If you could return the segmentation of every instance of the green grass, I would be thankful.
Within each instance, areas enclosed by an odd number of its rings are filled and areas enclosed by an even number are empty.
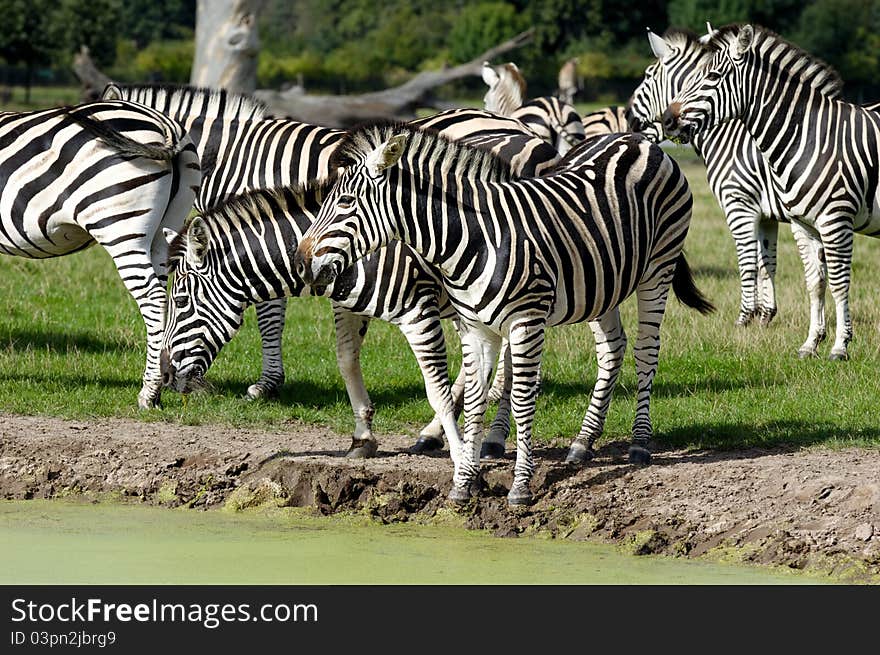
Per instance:
[[[58,87],[36,86],[32,87],[30,102],[26,102],[24,87],[9,87],[11,96],[8,102],[0,108],[4,111],[28,111],[47,108],[56,106],[77,104],[81,102],[81,90],[77,87]]]
[[[880,414],[876,406],[880,363],[880,308],[876,262],[880,260],[880,241],[860,237],[856,240],[852,293],[855,336],[849,362],[799,361],[794,353],[807,334],[808,312],[800,262],[788,227],[781,227],[777,283],[780,312],[770,328],[733,329],[739,297],[734,248],[722,215],[706,185],[704,171],[689,150],[676,149],[695,195],[695,210],[686,249],[698,283],[719,308],[715,315],[704,318],[671,299],[662,329],[663,344],[652,409],[658,441],[671,446],[725,448],[780,445],[880,445]],[[251,403],[243,400],[244,389],[260,375],[260,349],[253,311],[249,309],[244,327],[222,353],[208,375],[217,392],[192,397],[185,411],[178,394],[164,392],[164,409],[140,414],[135,408],[144,354],[143,325],[108,256],[97,247],[80,254],[46,261],[0,257],[0,277],[5,311],[0,314],[0,411],[70,417],[117,416],[185,423],[214,422],[245,426],[280,426],[289,419],[326,424],[343,433],[352,427],[346,394],[335,364],[332,315],[326,300],[313,298],[293,300],[289,305],[284,342],[288,381],[279,401]],[[545,388],[539,399],[535,426],[537,439],[569,438],[578,431],[596,370],[592,338],[586,324],[550,329],[545,359]],[[398,329],[377,321],[372,323],[362,355],[366,381],[377,410],[376,430],[415,432],[431,416],[416,363]],[[627,439],[633,415],[636,378],[630,352],[609,414],[605,440]],[[624,303],[624,324],[631,337],[637,332],[633,300]],[[453,371],[460,361],[455,335],[448,330]]]

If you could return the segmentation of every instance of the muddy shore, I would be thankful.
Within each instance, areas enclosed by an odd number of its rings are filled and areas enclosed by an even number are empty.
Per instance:
[[[708,557],[790,567],[853,582],[880,582],[880,451],[865,449],[690,451],[658,450],[651,467],[639,468],[626,463],[626,443],[605,445],[590,465],[575,469],[562,464],[564,443],[535,450],[540,464],[534,480],[535,504],[526,510],[508,510],[505,497],[512,478],[513,457],[483,466],[483,487],[480,497],[464,507],[452,509],[445,499],[451,485],[452,466],[446,454],[431,457],[406,455],[411,436],[384,435],[376,459],[354,461],[341,458],[350,438],[316,427],[293,422],[273,430],[242,429],[226,426],[189,426],[116,419],[81,421],[0,414],[0,497],[7,499],[51,498],[76,494],[116,497],[156,505],[210,509],[226,504],[241,508],[263,503],[314,508],[321,513],[360,511],[382,522],[446,520],[452,512],[463,524],[507,537],[534,532],[575,540],[591,539],[620,544],[635,554],[662,554],[680,557]]]

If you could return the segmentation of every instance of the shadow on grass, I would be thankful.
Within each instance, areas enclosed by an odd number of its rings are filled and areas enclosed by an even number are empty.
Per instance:
[[[651,391],[652,398],[674,398],[691,396],[698,393],[712,392],[716,393],[734,391],[752,388],[764,389],[769,386],[766,379],[744,380],[721,376],[704,377],[692,382],[664,382],[660,375],[655,380]],[[549,376],[543,380],[542,396],[561,398],[583,397],[587,403],[595,381],[595,376],[591,375],[582,383],[553,381]],[[614,398],[635,398],[638,391],[636,383],[624,385],[618,383],[614,391]]]
[[[329,404],[340,403],[348,404],[348,397],[341,379],[338,383],[322,382],[300,378],[286,381],[277,395],[266,400],[290,406],[324,407]],[[404,406],[415,400],[423,400],[427,402],[423,384],[404,384],[402,385],[367,388],[371,400],[376,407],[392,407]],[[246,382],[226,379],[222,381],[212,382],[214,393],[219,395],[243,397],[246,393],[248,385],[253,383],[256,379]]]
[[[119,338],[107,337],[99,337],[93,334],[81,332],[64,332],[51,330],[5,329],[0,332],[0,347],[9,348],[14,351],[46,351],[63,354],[73,350],[91,353],[120,352],[131,352],[133,348],[131,343]]]
[[[880,444],[880,426],[861,427],[856,433],[830,423],[814,423],[802,421],[775,421],[771,423],[758,425],[742,423],[705,423],[666,430],[656,438],[658,452],[686,448],[721,454],[725,451],[738,451],[733,455],[737,458],[766,454],[765,449],[772,449],[776,452],[797,450],[802,448],[834,442],[838,444],[849,441]],[[695,459],[705,459],[705,452],[695,453]]]
[[[138,374],[127,378],[119,377],[108,377],[102,376],[98,378],[74,374],[61,374],[38,372],[28,372],[26,373],[0,373],[0,381],[44,383],[53,387],[59,386],[66,387],[90,386],[94,385],[117,388],[132,388],[137,392],[141,385],[141,379]]]

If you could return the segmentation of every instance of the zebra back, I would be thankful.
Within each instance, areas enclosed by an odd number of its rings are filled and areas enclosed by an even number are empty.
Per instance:
[[[586,114],[582,118],[584,129],[585,138],[603,134],[630,132],[626,115],[626,107],[613,105]]]
[[[326,179],[329,174],[328,162],[342,131],[288,119],[264,119],[265,105],[249,96],[218,90],[189,87],[109,85],[104,95],[125,97],[162,112],[183,124],[190,133],[202,160],[203,182],[196,206],[202,211],[235,194],[252,189],[299,184],[312,180]]]

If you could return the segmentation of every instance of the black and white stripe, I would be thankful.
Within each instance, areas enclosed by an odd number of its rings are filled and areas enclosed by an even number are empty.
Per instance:
[[[630,131],[626,111],[626,107],[613,105],[585,114],[582,118],[584,129],[585,138],[589,138],[593,136],[617,133],[625,133]]]
[[[146,363],[138,403],[142,409],[156,406],[160,390],[159,356],[166,312],[166,244],[160,228],[179,229],[190,211],[200,183],[199,158],[185,129],[160,113],[128,102],[100,102],[24,113],[4,112],[0,117],[0,254],[43,259],[70,254],[98,243],[108,251],[126,287],[139,307],[147,332]]]
[[[224,344],[228,342],[241,324],[244,310],[251,304],[312,293],[293,270],[290,260],[302,234],[318,211],[323,192],[320,185],[254,191],[221,204],[191,223],[182,235],[171,235],[175,275],[163,363],[167,384],[184,393],[197,386]],[[361,261],[342,273],[327,291],[333,301],[337,340],[337,358],[353,409],[356,425],[350,456],[368,456],[376,452],[377,443],[372,431],[373,406],[365,389],[358,356],[370,318],[379,318],[398,325],[410,344],[424,376],[428,398],[438,417],[423,432],[422,438],[443,444],[442,435],[454,428],[460,401],[450,396],[446,364],[446,351],[440,319],[455,316],[441,288],[438,274],[407,246],[396,243]],[[522,127],[517,121],[474,110],[456,110],[418,121],[449,136],[466,138],[501,153],[513,153],[516,163],[497,173],[489,171],[490,179],[502,180],[525,173],[532,175],[557,162],[555,150]],[[456,384],[460,394],[463,378]],[[499,438],[503,442],[507,426]]]
[[[109,97],[123,97],[157,109],[185,125],[191,132],[203,159],[204,180],[198,206],[203,211],[232,196],[249,190],[286,186],[300,186],[326,179],[330,172],[327,162],[344,132],[288,119],[265,119],[263,104],[248,96],[220,91],[186,87],[109,85],[104,94]],[[536,175],[555,164],[555,153],[532,140],[525,140],[522,128],[513,121],[474,110],[449,110],[421,120],[421,124],[444,132],[452,138],[466,138],[471,142],[489,147],[509,159],[523,176]],[[259,379],[247,389],[248,396],[255,398],[275,394],[285,379],[282,355],[282,338],[287,298],[282,296],[255,306],[262,345],[262,371]]]
[[[659,329],[670,284],[685,302],[706,312],[712,307],[695,288],[681,250],[690,219],[692,200],[686,181],[674,161],[641,135],[597,136],[571,151],[554,172],[541,178],[508,182],[486,182],[489,172],[505,165],[495,157],[405,125],[380,125],[353,130],[336,152],[341,174],[295,254],[297,269],[310,284],[326,285],[353,262],[397,238],[405,242],[441,272],[448,297],[458,313],[467,376],[464,440],[449,444],[455,467],[451,499],[466,500],[477,479],[488,379],[503,335],[510,339],[511,405],[517,431],[517,457],[510,503],[529,503],[533,469],[531,431],[546,326],[589,321],[596,340],[599,374],[582,428],[570,451],[569,461],[585,461],[601,431],[627,343],[618,312],[621,301],[634,292],[638,297],[639,333],[634,349],[639,381],[631,460],[649,462],[648,440],[653,436],[649,413],[650,392],[659,353]]]
[[[516,65],[511,62],[498,66],[492,66],[487,62],[483,63],[482,76],[489,89],[484,97],[484,108],[488,111],[517,119],[541,138],[556,148],[561,156],[584,139],[584,125],[575,108],[555,97],[540,97],[525,101],[526,81]]]
[[[804,231],[820,241],[824,256],[828,283],[836,305],[836,337],[829,357],[846,360],[853,331],[848,302],[854,232],[880,237],[880,113],[830,97],[826,89],[841,86],[840,78],[828,65],[766,29],[747,25],[721,28],[708,44],[713,53],[707,64],[690,78],[662,116],[665,131],[685,139],[737,118],[752,137],[768,165],[782,205]],[[812,323],[809,335],[799,352],[811,356],[825,336],[824,324]],[[825,288],[810,291],[814,315],[821,310]]]

